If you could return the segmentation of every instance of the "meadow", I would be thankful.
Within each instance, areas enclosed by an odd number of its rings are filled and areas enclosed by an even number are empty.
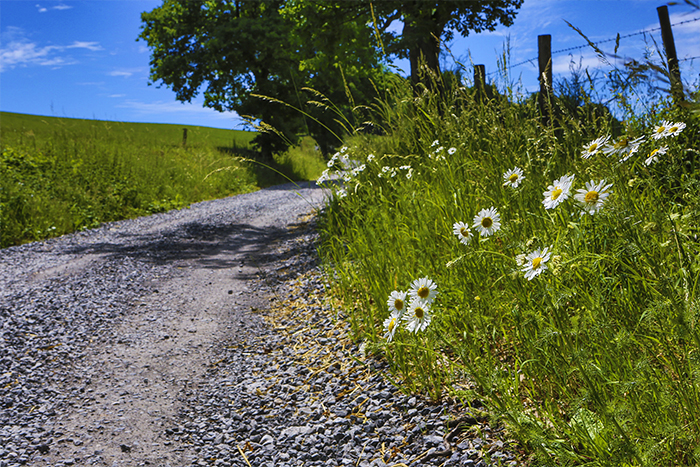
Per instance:
[[[259,161],[250,143],[256,133],[194,126],[116,122],[39,116],[0,112],[0,248],[43,239],[97,226],[102,223],[184,207],[195,202],[248,192],[282,182],[315,179],[326,166],[309,138],[302,139],[301,144],[269,161]],[[187,128],[187,141],[183,143],[183,128]]]
[[[674,106],[670,98],[654,102],[643,115],[630,111],[620,121],[601,106],[588,103],[574,107],[555,97],[550,102],[551,121],[542,120],[536,99],[519,99],[506,89],[488,98],[468,87],[451,86],[439,93],[398,85],[372,107],[371,114],[382,135],[354,134],[330,161],[321,181],[333,173],[344,179],[321,218],[322,244],[320,250],[334,292],[349,312],[355,338],[364,342],[366,351],[388,359],[394,382],[406,391],[437,399],[449,397],[468,405],[477,400],[485,402],[497,422],[504,424],[534,465],[639,466],[687,466],[700,464],[700,231],[700,175],[696,167],[700,139],[697,106]]]

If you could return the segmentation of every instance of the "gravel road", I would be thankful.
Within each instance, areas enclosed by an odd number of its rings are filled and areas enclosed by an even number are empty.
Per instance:
[[[199,203],[178,211],[107,224],[99,228],[41,242],[0,250],[0,467],[24,465],[173,466],[208,465],[223,466],[382,465],[521,465],[516,450],[478,409],[478,400],[468,406],[448,401],[437,404],[400,394],[383,376],[387,370],[382,362],[366,358],[349,338],[342,311],[329,308],[316,256],[313,214],[323,203],[325,192],[312,182],[299,186],[287,184],[229,198]]]

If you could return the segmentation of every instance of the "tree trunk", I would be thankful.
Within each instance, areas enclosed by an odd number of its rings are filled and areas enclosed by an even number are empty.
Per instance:
[[[440,17],[440,8],[430,8],[430,2],[415,2],[412,8],[407,8],[404,14],[404,26],[402,35],[407,44],[410,66],[411,80],[414,86],[422,82],[428,89],[441,90],[441,72],[439,63],[440,45],[439,39],[442,35],[445,24],[444,20]]]

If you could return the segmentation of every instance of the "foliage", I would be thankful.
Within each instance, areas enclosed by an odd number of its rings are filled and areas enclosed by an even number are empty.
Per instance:
[[[698,115],[660,103],[652,115],[616,123],[609,113],[552,102],[561,111],[550,127],[542,125],[534,99],[518,103],[499,98],[483,100],[469,88],[453,87],[441,96],[427,91],[415,97],[410,87],[396,87],[391,105],[378,103],[375,108],[384,136],[355,135],[331,161],[345,179],[323,216],[322,256],[333,273],[333,288],[345,302],[356,337],[389,360],[401,388],[437,397],[484,398],[513,433],[544,465],[697,465],[700,460],[700,294],[700,248],[697,225],[700,214],[700,178],[695,166],[700,126]],[[432,320],[424,332],[411,332],[403,326],[389,334],[387,300],[392,291],[406,291],[416,278],[427,277],[436,282],[438,294],[431,306]],[[493,206],[500,217],[500,229],[491,236],[480,235],[474,226],[472,240],[465,246],[454,223],[480,224],[476,214]],[[590,195],[592,182],[609,184],[600,210],[589,214],[573,196],[578,189]],[[551,186],[564,175],[575,176],[569,199],[550,210],[544,207],[556,190]],[[663,121],[688,123],[675,137],[653,138]],[[592,141],[607,136],[608,152],[582,157]],[[633,152],[614,152],[612,144],[644,137]],[[505,175],[516,166],[525,175],[516,188]]]
[[[342,136],[356,130],[364,120],[357,110],[372,103],[392,78],[386,67],[393,57],[410,58],[412,82],[431,82],[422,76],[421,63],[426,64],[427,75],[440,76],[438,60],[441,40],[449,40],[455,31],[465,36],[471,31],[493,30],[498,23],[510,26],[523,0],[483,0],[464,2],[369,1],[343,2],[298,0],[226,1],[200,0],[165,0],[161,6],[142,14],[142,31],[139,37],[151,48],[151,83],[163,83],[175,91],[178,100],[189,102],[203,89],[204,105],[219,110],[231,110],[248,117],[253,125],[263,130],[256,138],[256,145],[268,156],[296,141],[296,134],[311,133],[325,154],[338,145]],[[401,34],[392,29],[394,21],[402,21],[404,25]]]
[[[512,24],[518,9],[522,4],[522,0],[480,0],[463,2],[392,0],[377,2],[363,0],[364,7],[370,6],[378,22],[377,29],[389,35],[387,53],[409,59],[411,68],[411,78],[413,83],[431,84],[431,78],[423,75],[422,62],[432,79],[441,75],[438,59],[442,41],[451,41],[455,31],[465,37],[471,32],[493,31],[499,23],[508,26]],[[396,20],[402,21],[403,27],[401,33],[389,31],[390,24]]]
[[[204,105],[219,110],[231,110],[248,117],[269,133],[259,132],[255,142],[268,157],[295,142],[298,134],[311,133],[324,151],[340,143],[338,137],[356,104],[368,102],[375,93],[375,83],[381,85],[385,71],[379,62],[379,54],[368,31],[367,17],[345,17],[334,2],[287,2],[280,0],[248,1],[167,0],[161,6],[142,14],[143,26],[140,36],[152,50],[151,63],[151,82],[161,82],[175,91],[178,100],[189,101],[203,88]],[[335,108],[343,117],[325,112],[327,102],[348,103]],[[318,99],[319,94],[306,92],[305,88],[312,88],[326,98]],[[326,122],[323,126],[317,123],[322,114]],[[281,102],[297,107],[284,106]]]
[[[2,112],[0,171],[0,248],[55,236],[97,226],[101,223],[184,207],[194,202],[246,192],[265,186],[305,176],[313,180],[320,171],[320,155],[308,141],[305,148],[294,148],[294,153],[280,155],[280,161],[271,163],[272,169],[247,162],[253,153],[249,145],[255,134],[247,132],[188,126],[187,146],[182,145],[183,127],[178,125],[126,123],[35,116]]]

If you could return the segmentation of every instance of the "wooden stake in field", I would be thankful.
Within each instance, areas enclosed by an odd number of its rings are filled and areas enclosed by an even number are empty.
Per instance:
[[[683,90],[678,59],[667,6],[665,5],[657,8],[657,12],[659,19],[663,44],[667,59],[671,92],[675,103],[678,104],[684,100]]]
[[[545,124],[549,124],[552,93],[552,70],[551,47],[551,35],[538,35],[538,54],[539,76],[540,87],[539,98],[539,107]]]
[[[183,128],[183,133],[182,146],[185,147],[186,147],[187,141],[187,132],[188,132],[187,128]]]

